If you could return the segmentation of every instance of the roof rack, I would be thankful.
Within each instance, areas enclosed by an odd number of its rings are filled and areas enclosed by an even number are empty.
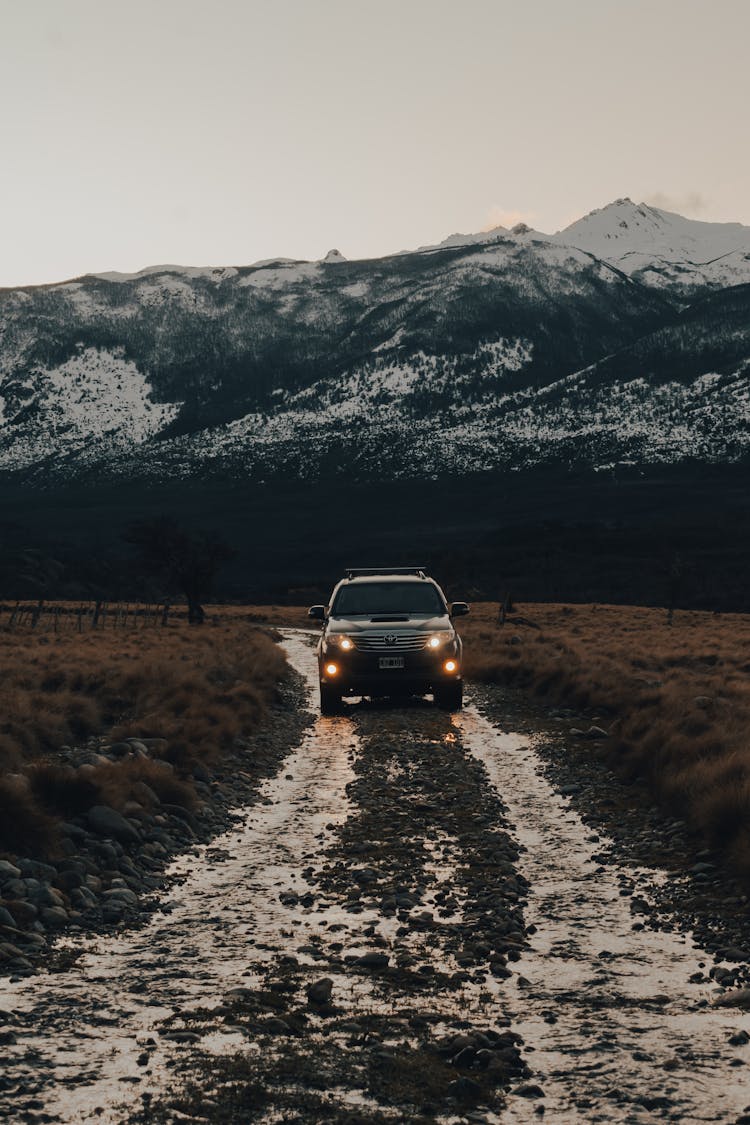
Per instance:
[[[346,579],[350,579],[358,577],[374,575],[412,575],[422,578],[426,577],[425,567],[397,567],[393,568],[345,568]]]

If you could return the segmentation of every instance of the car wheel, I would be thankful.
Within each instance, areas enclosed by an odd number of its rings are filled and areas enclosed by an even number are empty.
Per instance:
[[[332,715],[337,713],[341,707],[341,696],[340,692],[326,684],[320,683],[320,711],[322,715]]]
[[[462,683],[451,683],[443,686],[434,690],[434,697],[435,703],[440,709],[451,712],[461,710],[463,700]]]

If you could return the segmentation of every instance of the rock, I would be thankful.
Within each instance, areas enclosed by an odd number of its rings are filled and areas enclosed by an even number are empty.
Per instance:
[[[69,920],[67,911],[63,908],[59,906],[48,906],[41,909],[40,914],[40,918],[43,924],[49,929],[61,929],[68,925]]]
[[[363,968],[378,969],[387,968],[390,963],[390,957],[386,954],[372,951],[356,958],[356,964]]]
[[[717,998],[714,1002],[714,1005],[720,1007],[737,1007],[745,1009],[750,1009],[750,988],[742,988],[725,993]]]
[[[29,898],[37,905],[41,907],[64,907],[65,903],[65,898],[61,891],[47,883],[43,883],[35,894],[29,894]]]
[[[0,883],[14,879],[20,879],[21,875],[21,869],[10,862],[9,861],[0,859]]]
[[[142,758],[146,758],[149,756],[147,747],[143,742],[137,739],[130,739],[129,741],[130,749],[134,756]]]
[[[0,905],[0,926],[6,926],[15,929],[16,927],[16,921],[12,915],[4,906]]]
[[[448,1088],[448,1092],[450,1096],[460,1099],[474,1099],[480,1097],[482,1093],[482,1088],[477,1082],[465,1076],[461,1076],[449,1084]]]
[[[320,1006],[327,1005],[331,999],[333,987],[333,982],[331,978],[323,978],[310,984],[307,989],[307,995],[308,1003],[312,1006]]]
[[[121,758],[130,755],[131,750],[130,743],[123,741],[112,744],[107,748],[109,755],[115,758]]]
[[[728,1043],[733,1046],[742,1046],[747,1045],[750,1041],[750,1034],[742,1028],[741,1030],[731,1035],[728,1039]]]
[[[137,895],[131,890],[127,888],[116,887],[111,889],[104,891],[102,896],[106,904],[121,904],[124,906],[137,906],[139,902]]]
[[[163,756],[168,749],[169,745],[168,740],[161,738],[143,738],[138,740],[146,749],[149,753],[159,757]]]
[[[734,946],[725,946],[716,952],[722,959],[732,963],[745,963],[750,962],[750,951]]]
[[[714,702],[713,696],[699,695],[694,698],[693,702],[699,709],[708,709]]]
[[[11,914],[14,920],[14,924],[20,928],[25,928],[31,926],[37,920],[38,914],[37,906],[23,899],[8,899],[5,904],[6,911]]]
[[[17,947],[7,942],[0,942],[0,963],[4,962],[8,962],[15,967],[20,968],[31,968],[31,964]]]
[[[80,887],[84,881],[85,875],[79,871],[70,869],[59,871],[55,879],[55,885],[58,890],[69,892],[75,888]]]
[[[514,1088],[511,1093],[517,1096],[533,1099],[545,1097],[544,1092],[542,1088],[536,1084],[532,1083],[524,1083]]]
[[[98,805],[91,808],[88,813],[87,820],[93,831],[105,838],[110,837],[116,840],[127,843],[135,843],[141,840],[140,834],[128,820],[115,810],[108,806]]]
[[[92,909],[97,906],[97,899],[94,893],[86,886],[82,886],[73,889],[70,896],[72,905],[77,909],[83,911]]]

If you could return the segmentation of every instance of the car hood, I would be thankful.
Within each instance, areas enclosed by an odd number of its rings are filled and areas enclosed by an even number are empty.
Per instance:
[[[371,632],[385,632],[420,631],[433,632],[452,629],[452,624],[448,615],[429,616],[423,614],[419,615],[401,615],[390,617],[379,615],[372,617],[329,617],[326,631],[346,633]]]

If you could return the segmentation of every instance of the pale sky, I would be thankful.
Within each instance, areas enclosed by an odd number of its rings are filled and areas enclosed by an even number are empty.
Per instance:
[[[438,241],[447,235],[523,220],[548,233],[624,194],[697,218],[750,223],[750,0],[0,0],[0,286],[40,283],[103,270],[133,271],[152,264],[239,265],[274,256],[318,258],[335,246],[350,258],[377,256]]]

